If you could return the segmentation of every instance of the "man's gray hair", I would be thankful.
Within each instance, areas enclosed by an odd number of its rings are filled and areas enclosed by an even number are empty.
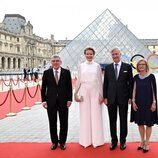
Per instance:
[[[51,56],[51,59],[56,58],[60,59],[61,60],[60,56],[56,54],[55,54]]]
[[[114,47],[111,51],[111,53],[114,51],[120,52],[121,53],[119,48],[118,47]]]

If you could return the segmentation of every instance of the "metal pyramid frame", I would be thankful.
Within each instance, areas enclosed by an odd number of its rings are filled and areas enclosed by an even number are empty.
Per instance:
[[[122,55],[122,60],[126,60],[126,62],[128,62],[127,60],[136,54],[141,54],[145,57],[151,53],[139,40],[113,13],[109,10],[107,9],[100,15],[90,24],[77,36],[63,49],[61,51],[59,54],[62,59],[62,66],[66,68],[67,67],[71,70],[77,70],[78,65],[85,60],[84,53],[84,49],[87,47],[91,47],[95,49],[96,53],[95,57],[95,61],[101,64],[106,64],[112,62],[110,52],[114,47],[118,47],[121,51]]]

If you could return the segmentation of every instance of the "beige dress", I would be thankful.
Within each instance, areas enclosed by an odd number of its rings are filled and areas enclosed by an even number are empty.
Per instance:
[[[79,92],[82,97],[83,95],[83,102],[80,102],[80,129],[79,144],[80,144],[85,147],[92,145],[95,147],[99,146],[104,144],[103,128],[102,115],[102,105],[100,105],[99,100],[99,95],[102,96],[102,72],[100,66],[100,65],[94,62],[87,62],[87,61],[79,65],[78,72],[78,77],[76,85],[76,88],[79,88]]]

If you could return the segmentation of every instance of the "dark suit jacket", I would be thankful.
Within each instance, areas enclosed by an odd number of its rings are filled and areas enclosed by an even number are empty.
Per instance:
[[[103,86],[103,97],[106,98],[107,98],[108,102],[109,105],[114,104],[116,98],[117,98],[118,104],[125,105],[128,103],[129,98],[132,98],[133,80],[132,69],[130,65],[122,62],[118,78],[116,81],[115,76],[113,63],[105,67],[104,85]]]
[[[71,78],[70,71],[66,69],[61,68],[61,72],[59,80],[57,86],[54,76],[53,69],[49,69],[45,71],[44,72],[42,80],[42,87],[41,92],[42,98],[42,102],[46,101],[48,105],[48,107],[51,106],[55,106],[56,104],[56,100],[58,97],[60,107],[66,107],[67,101],[72,101],[72,89]]]

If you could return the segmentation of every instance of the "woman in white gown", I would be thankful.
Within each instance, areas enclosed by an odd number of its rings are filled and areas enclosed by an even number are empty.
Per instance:
[[[78,68],[78,76],[76,84],[75,93],[74,97],[76,101],[80,103],[80,129],[79,144],[85,147],[87,147],[91,145],[93,145],[93,147],[96,147],[104,144],[103,128],[102,115],[102,107],[101,105],[103,101],[102,92],[102,73],[101,68],[99,64],[93,61],[94,56],[95,52],[93,48],[85,48],[84,53],[86,60],[85,62],[80,64]],[[78,94],[80,94],[80,98],[79,96]]]

